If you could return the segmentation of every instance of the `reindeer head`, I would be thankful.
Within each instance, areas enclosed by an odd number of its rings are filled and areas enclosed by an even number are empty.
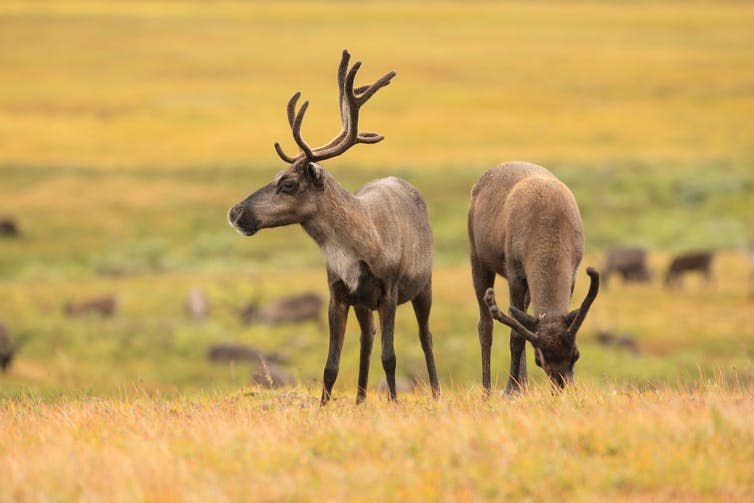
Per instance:
[[[359,110],[379,89],[387,85],[396,74],[393,70],[371,84],[354,89],[354,80],[362,62],[357,62],[349,69],[350,54],[344,49],[338,71],[338,77],[342,131],[325,146],[313,149],[301,137],[301,127],[309,102],[305,101],[297,111],[296,106],[301,92],[296,92],[289,101],[287,108],[287,117],[294,139],[301,152],[294,158],[285,153],[279,143],[275,143],[275,150],[284,162],[291,164],[289,168],[276,176],[272,182],[261,188],[229,210],[228,217],[230,224],[244,235],[251,236],[260,229],[304,222],[317,213],[321,196],[324,191],[329,175],[317,162],[340,155],[354,145],[360,143],[372,144],[382,140],[384,136],[371,132],[358,132]]]
[[[568,383],[573,382],[574,366],[579,357],[579,352],[576,346],[575,336],[597,294],[599,287],[599,275],[596,270],[590,267],[586,270],[591,280],[590,287],[586,297],[579,308],[564,315],[554,316],[545,315],[537,317],[528,314],[512,306],[510,308],[510,316],[503,314],[496,304],[494,292],[491,288],[486,291],[485,300],[493,318],[510,327],[524,337],[535,347],[535,363],[544,370],[552,382],[562,388]]]

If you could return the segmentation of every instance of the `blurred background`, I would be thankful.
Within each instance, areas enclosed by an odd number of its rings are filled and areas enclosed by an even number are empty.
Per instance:
[[[587,288],[586,264],[605,271],[608,280],[579,334],[578,379],[617,386],[690,385],[701,377],[754,381],[754,30],[754,5],[746,2],[513,2],[78,2],[0,2],[0,365],[0,398],[30,393],[43,397],[117,394],[133,386],[164,394],[234,390],[251,382],[302,383],[317,393],[327,351],[325,264],[317,247],[298,226],[268,230],[244,239],[227,225],[226,211],[285,167],[271,147],[276,140],[294,152],[284,106],[297,89],[311,102],[303,130],[309,144],[324,144],[339,131],[336,70],[343,48],[364,63],[356,84],[369,83],[393,68],[399,75],[362,110],[361,128],[384,134],[385,142],[357,147],[324,165],[351,192],[371,179],[395,174],[415,184],[427,200],[435,237],[434,307],[431,321],[442,386],[480,386],[477,311],[469,274],[466,218],[470,189],[484,171],[506,160],[527,160],[547,167],[572,189],[580,206],[587,239],[587,255],[580,269],[573,304],[578,306]],[[427,379],[411,308],[399,308],[396,342],[399,374],[410,383]],[[351,318],[335,394],[355,394],[358,359],[358,324]],[[496,327],[492,371],[499,387],[508,379],[508,329]],[[383,377],[376,345],[370,382],[376,389]],[[664,282],[672,260],[680,255],[669,283]],[[544,377],[530,362],[532,379]],[[279,316],[296,311],[295,320]]]

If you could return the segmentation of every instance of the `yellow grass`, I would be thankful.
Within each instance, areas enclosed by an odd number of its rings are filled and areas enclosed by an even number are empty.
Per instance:
[[[363,83],[394,67],[399,75],[366,109],[362,126],[386,134],[387,141],[378,147],[363,147],[330,164],[389,165],[492,165],[511,158],[567,162],[644,159],[652,162],[750,158],[754,137],[749,119],[754,113],[754,5],[746,2],[581,2],[577,3],[403,2],[341,4],[328,2],[60,2],[4,2],[0,4],[0,63],[4,73],[0,88],[0,163],[109,166],[186,166],[278,162],[271,147],[274,140],[292,145],[283,110],[288,97],[299,88],[313,104],[303,129],[314,144],[328,141],[338,127],[334,74],[340,52],[345,46],[366,63],[360,77]]]
[[[320,408],[309,392],[298,389],[272,394],[251,387],[228,397],[196,397],[165,400],[129,388],[120,398],[71,401],[51,405],[28,398],[6,402],[0,411],[0,470],[3,474],[3,497],[17,501],[366,501],[499,501],[504,499],[542,501],[750,501],[754,496],[754,406],[750,388],[721,389],[714,384],[679,392],[662,389],[641,392],[579,387],[560,397],[537,387],[531,394],[512,400],[480,401],[479,390],[447,391],[439,402],[420,396],[407,396],[396,406],[377,399],[359,408],[345,399]]]
[[[658,282],[672,250],[693,242],[729,247],[746,240],[754,133],[754,4],[746,2],[94,2],[0,1],[0,214],[19,217],[25,237],[0,242],[0,318],[21,347],[9,372],[0,376],[0,501],[710,501],[754,501],[754,364],[754,315],[747,257],[732,248],[717,254],[713,287],[691,279],[684,290],[668,292]],[[358,82],[365,82],[394,67],[399,76],[365,108],[362,127],[387,136],[380,146],[362,146],[327,164],[350,190],[371,178],[395,173],[417,183],[427,199],[437,244],[432,322],[443,399],[431,402],[425,388],[391,405],[376,391],[383,375],[376,344],[367,405],[354,407],[358,354],[356,322],[349,323],[334,402],[322,409],[317,404],[328,335],[325,326],[245,327],[238,322],[241,305],[307,289],[327,293],[322,257],[300,229],[276,229],[243,242],[225,224],[226,209],[282,166],[271,148],[275,140],[292,149],[283,106],[297,88],[312,102],[303,131],[313,145],[329,140],[338,128],[334,69],[344,46],[365,63]],[[629,235],[640,242],[664,243],[665,251],[650,250],[656,280],[649,285],[623,285],[615,280],[600,293],[579,335],[578,385],[560,396],[549,393],[530,355],[531,394],[509,400],[499,396],[508,368],[507,330],[497,325],[493,351],[494,397],[481,401],[477,314],[466,257],[465,212],[470,184],[484,168],[517,157],[553,166],[573,187],[584,213],[589,254],[583,265],[601,265],[600,247]],[[248,365],[212,365],[204,359],[207,345],[229,340],[283,353],[302,386],[273,392],[249,387]],[[426,375],[411,308],[404,305],[397,316],[396,345],[399,375]],[[108,292],[119,295],[122,308],[113,319],[64,317],[63,302]],[[203,324],[190,324],[181,309],[187,290],[198,284],[209,294],[213,315]],[[593,337],[602,328],[633,337],[642,354],[601,347]],[[587,288],[582,266],[574,295],[574,308]]]

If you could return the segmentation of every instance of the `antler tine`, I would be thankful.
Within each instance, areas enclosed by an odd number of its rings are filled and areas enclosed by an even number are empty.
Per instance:
[[[371,144],[377,143],[383,140],[384,136],[374,132],[363,132],[357,134],[358,143]]]
[[[570,338],[575,338],[576,333],[582,324],[591,305],[596,297],[599,290],[599,274],[593,267],[588,267],[586,271],[591,280],[589,289],[587,294],[579,309],[577,316],[571,324],[566,335]]]
[[[296,113],[295,109],[297,102],[301,95],[301,91],[297,91],[292,97],[289,101],[287,105],[287,116],[290,127],[293,127],[294,122]]]
[[[521,335],[534,344],[539,336],[533,333],[519,322],[519,321],[503,313],[497,305],[496,303],[494,290],[491,288],[487,288],[484,298],[492,317],[500,322],[516,331]]]
[[[349,128],[348,123],[349,115],[347,109],[347,103],[345,99],[346,88],[345,85],[348,68],[348,64],[350,60],[350,54],[347,49],[344,49],[338,71],[339,104],[342,128],[338,135],[326,145],[316,150],[321,150],[331,145],[339,143],[345,136]]]
[[[361,95],[357,97],[357,101],[360,107],[364,103],[381,88],[389,84],[392,78],[396,75],[396,71],[390,71],[384,75],[367,88]]]
[[[344,49],[342,55],[341,61],[338,70],[338,77],[339,99],[339,103],[342,103],[343,101],[345,90],[345,82],[346,76],[348,69],[348,64],[350,60],[350,54],[347,49]]]
[[[294,163],[297,159],[289,156],[283,151],[281,145],[277,142],[275,142],[274,145],[276,152],[283,161],[290,164]]]
[[[297,113],[292,126],[292,131],[294,139],[308,159],[314,160],[315,157],[311,149],[301,136],[300,131],[304,116],[310,102],[305,101]]]
[[[287,118],[295,139],[297,138],[296,122],[300,114],[301,117],[298,123],[298,129],[300,132],[301,123],[303,119],[303,114],[308,106],[308,102],[305,102],[302,106],[298,114],[296,112],[296,105],[301,95],[301,91],[297,91],[290,99],[287,105]],[[294,163],[299,157],[292,157],[284,152],[280,144],[277,141],[274,146],[277,153],[282,160],[288,163]],[[302,146],[302,149],[306,152],[308,148],[308,144],[305,150]],[[297,143],[300,147],[301,145],[297,139]],[[300,134],[299,132],[298,137],[300,139]]]

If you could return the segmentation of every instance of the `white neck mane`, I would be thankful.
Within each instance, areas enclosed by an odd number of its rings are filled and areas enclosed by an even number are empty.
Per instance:
[[[360,269],[359,260],[353,251],[343,246],[334,239],[330,239],[321,248],[326,258],[329,269],[344,282],[349,291],[353,293],[357,289],[360,275]]]

